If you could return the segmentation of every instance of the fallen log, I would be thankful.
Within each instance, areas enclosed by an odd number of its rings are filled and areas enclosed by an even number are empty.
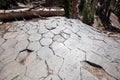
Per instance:
[[[36,17],[39,16],[47,17],[48,16],[61,16],[65,14],[63,13],[65,13],[63,8],[53,7],[54,8],[47,7],[45,8],[37,8],[33,9],[25,8],[21,9],[9,10],[0,10],[0,20],[16,19],[23,18],[33,17],[36,16]]]

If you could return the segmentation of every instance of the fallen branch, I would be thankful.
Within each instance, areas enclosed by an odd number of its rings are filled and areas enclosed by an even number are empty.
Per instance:
[[[65,13],[63,8],[54,7],[52,8],[46,7],[48,8],[38,8],[34,9],[26,8],[21,9],[9,10],[0,10],[0,20],[14,19],[21,18],[26,18],[36,16],[45,16],[43,17],[50,16],[61,16],[65,14],[63,13]]]

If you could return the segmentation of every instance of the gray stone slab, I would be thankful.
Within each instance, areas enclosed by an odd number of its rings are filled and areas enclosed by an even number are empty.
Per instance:
[[[64,42],[65,46],[69,48],[70,49],[79,48],[80,40],[78,39],[73,38],[75,39],[72,38],[70,38]]]
[[[53,74],[57,74],[61,68],[63,63],[64,62],[62,58],[55,56],[53,56],[47,60],[47,62],[49,69],[53,71]],[[59,65],[58,66],[58,64],[59,64]]]
[[[81,69],[81,76],[82,80],[97,80],[95,76],[93,75],[88,71],[82,68]]]
[[[0,45],[4,44],[2,43],[5,42],[5,39],[1,38],[0,39]]]
[[[0,80],[98,80],[96,79],[103,80],[115,80],[120,79],[120,41],[118,37],[117,39],[114,37],[108,37],[107,34],[102,33],[98,30],[81,22],[80,20],[72,19],[68,19],[64,17],[50,17],[50,18],[39,20],[35,22],[31,21],[19,21],[11,22],[11,24],[5,28],[9,31],[4,34],[3,35],[4,30],[0,31]],[[92,68],[87,69],[82,66],[82,62],[84,62],[87,61],[92,64],[89,64]],[[106,74],[100,74],[100,69],[101,71]],[[116,33],[115,37],[116,35],[119,37],[120,35]],[[101,68],[99,68],[94,65],[97,65]],[[105,77],[109,75],[109,78]]]
[[[7,32],[4,36],[3,38],[6,39],[15,38],[17,36],[17,32]]]
[[[70,38],[70,34],[69,34],[62,32],[61,35],[66,39]]]
[[[38,54],[34,52],[32,52],[30,53],[25,57],[24,56],[25,62],[24,60],[24,65],[27,66],[31,65],[31,63],[32,63],[38,59],[40,58],[36,55]]]
[[[50,75],[44,80],[62,80],[56,75]]]
[[[21,80],[33,80],[28,77],[24,76]]]
[[[76,63],[79,67],[80,64],[79,63],[80,61],[84,61],[85,59],[85,54],[86,56],[85,52],[82,51],[78,49],[73,49],[70,51],[71,52],[66,55],[64,60],[69,63],[72,64]]]
[[[42,59],[45,60],[46,60],[52,57],[53,55],[53,51],[48,47],[42,47],[38,50],[40,51],[37,51],[38,56]]]
[[[10,62],[15,60],[19,52],[13,48],[8,48],[10,49],[6,49],[0,56],[0,62],[4,62],[2,63],[6,64]],[[12,55],[12,56],[11,57],[11,55]]]
[[[26,33],[22,32],[20,34],[19,32],[19,36],[18,34],[16,38],[14,38],[18,41],[28,40],[26,39],[28,39],[28,35]]]
[[[56,20],[50,21],[52,20],[47,20],[47,24],[46,22],[45,25],[46,29],[51,30],[55,30],[53,29],[57,28],[58,22],[54,21]]]
[[[36,29],[37,27],[34,23],[36,22],[28,22],[23,26],[21,26],[27,29],[27,31],[31,29]]]
[[[5,41],[3,45],[2,43],[2,48],[5,49],[12,48],[10,47],[14,48],[17,43],[17,40],[15,39],[8,39],[6,42]]]
[[[52,43],[52,39],[50,38],[42,38],[40,41],[40,43],[44,46],[48,46]]]
[[[62,31],[63,29],[64,31],[65,27],[58,27],[52,30],[51,31],[55,34],[60,34]]]
[[[46,29],[45,26],[40,26],[39,29],[39,33],[43,34],[41,33],[47,33],[49,30]]]
[[[22,78],[25,72],[25,67],[22,65],[14,61],[15,62],[12,62],[5,66],[1,71],[0,76],[0,80],[13,80],[11,79],[20,80]]]
[[[43,33],[43,37],[48,38],[53,38],[54,34],[50,31],[48,32],[44,34]]]
[[[37,33],[33,33],[35,34],[31,34],[28,39],[31,41],[36,41],[41,39],[41,35]]]
[[[29,54],[27,51],[22,51],[24,52],[20,52],[16,58],[15,60],[20,63],[23,64],[24,64],[24,60],[26,59]]]
[[[20,40],[22,41],[18,41],[15,47],[16,50],[21,51],[27,48],[28,44],[29,44],[28,40]]]
[[[63,42],[66,40],[60,35],[55,35],[53,39],[54,41]]]
[[[80,74],[80,67],[75,64],[71,64],[67,63],[69,64],[65,63],[64,63],[59,73],[59,75],[62,79],[67,80],[80,80],[81,79]]]
[[[1,61],[0,64],[0,72],[4,67],[4,65]]]
[[[3,52],[4,50],[1,46],[0,49],[0,56]]]
[[[38,29],[31,29],[26,33],[31,34],[37,33]]]
[[[64,58],[66,55],[70,53],[70,50],[65,46],[61,43],[57,42],[53,42],[53,44],[51,46],[52,49],[54,50],[55,54],[56,55]]]
[[[30,77],[30,78],[35,80],[39,79],[43,77],[46,77],[48,75],[47,71],[48,73],[47,68],[47,64],[46,66],[45,61],[41,60],[42,61],[38,60],[36,60],[27,67],[26,76]]]
[[[38,51],[41,47],[40,42],[38,41],[33,41],[35,42],[30,42],[27,48],[28,49],[35,51]]]

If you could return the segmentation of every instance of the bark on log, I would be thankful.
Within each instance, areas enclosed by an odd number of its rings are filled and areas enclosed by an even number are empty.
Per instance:
[[[62,8],[55,8],[57,7],[53,8],[46,7],[46,8],[30,9],[32,10],[26,9],[28,8],[24,9],[10,10],[0,10],[0,20],[14,19],[21,18],[26,18],[36,16],[45,16],[43,17],[52,16],[61,16],[65,14],[64,9]]]

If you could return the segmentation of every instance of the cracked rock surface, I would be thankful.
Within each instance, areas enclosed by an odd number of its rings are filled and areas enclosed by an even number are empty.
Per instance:
[[[69,19],[67,19],[63,17],[49,17],[48,19],[44,20],[39,20],[35,22],[31,21],[18,21],[4,24],[10,25],[3,30],[0,30],[0,80],[120,80],[120,40],[119,38],[115,39],[116,38],[108,37],[106,34],[102,33],[98,30],[91,27],[83,23],[79,20]],[[0,26],[4,26],[5,25],[0,25]]]

